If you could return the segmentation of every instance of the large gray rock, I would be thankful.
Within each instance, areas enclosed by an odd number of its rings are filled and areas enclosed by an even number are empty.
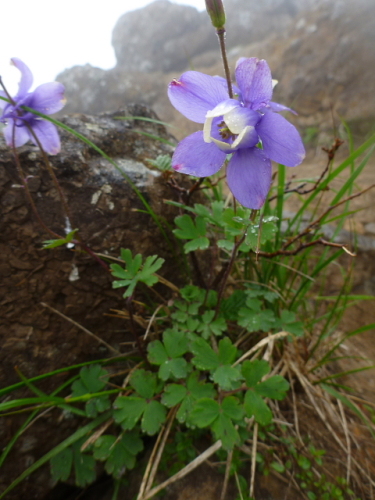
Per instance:
[[[129,71],[150,73],[161,71],[165,72],[184,69],[188,64],[190,58],[204,49],[209,49],[213,47],[216,40],[210,36],[209,23],[207,16],[202,16],[194,7],[173,4],[166,0],[157,0],[146,7],[124,14],[118,21],[113,31],[112,38],[112,44],[114,48],[117,60],[117,67],[123,68]]]
[[[227,41],[230,65],[233,70],[239,56],[266,58],[274,76],[280,82],[275,91],[275,100],[295,108],[299,114],[296,123],[303,127],[323,127],[332,129],[343,117],[362,135],[372,128],[375,118],[375,50],[375,3],[368,0],[351,2],[324,0],[266,0],[257,3],[246,0],[226,0],[227,20]],[[117,68],[105,71],[87,66],[72,68],[58,76],[58,80],[66,85],[68,100],[67,111],[96,112],[118,108],[124,100],[144,103],[153,107],[162,119],[180,127],[176,134],[180,138],[195,129],[173,109],[166,96],[168,82],[190,67],[211,74],[223,74],[216,36],[205,12],[199,13],[191,7],[174,5],[166,0],[158,0],[143,9],[128,13],[121,17],[114,30],[113,41],[118,60]],[[332,109],[334,113],[335,124],[332,120]]]

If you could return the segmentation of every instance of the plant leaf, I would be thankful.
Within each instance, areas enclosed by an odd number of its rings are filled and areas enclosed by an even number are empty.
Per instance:
[[[209,426],[213,423],[220,413],[220,407],[218,402],[214,400],[207,398],[202,398],[195,402],[194,406],[189,418],[189,422],[201,428]]]
[[[259,382],[260,382],[263,377],[269,373],[270,367],[268,363],[264,360],[255,360],[251,361],[245,360],[242,365],[242,373],[245,379],[247,387],[251,388],[255,386]]]
[[[268,406],[262,398],[262,397],[257,394],[254,391],[250,390],[246,392],[244,402],[244,408],[246,413],[248,417],[254,416],[255,420],[261,425],[267,425],[271,423],[273,416],[271,411]]]
[[[146,399],[152,398],[155,394],[157,382],[155,375],[149,371],[141,369],[137,369],[133,374],[130,380],[130,384],[140,396]]]
[[[142,430],[148,434],[153,435],[157,433],[160,429],[161,425],[165,422],[166,418],[166,409],[162,404],[157,401],[153,400],[146,406],[143,416],[141,424]]]
[[[130,430],[134,428],[137,422],[145,410],[147,405],[145,399],[133,396],[120,396],[115,400],[114,405],[114,410],[113,415],[114,419],[117,423],[121,424],[122,428],[126,430]]]
[[[289,384],[283,377],[279,375],[275,375],[262,382],[261,382],[254,387],[255,392],[263,397],[267,397],[272,399],[281,400],[285,398],[286,392],[289,388]]]
[[[55,456],[51,458],[50,463],[51,469],[51,473],[53,481],[56,482],[60,480],[65,482],[69,477],[71,472],[73,461],[73,451],[70,447],[63,450]]]

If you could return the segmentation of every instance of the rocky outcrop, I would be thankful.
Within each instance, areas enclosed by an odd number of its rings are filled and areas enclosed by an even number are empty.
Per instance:
[[[52,238],[38,223],[22,188],[12,152],[6,147],[1,133],[0,138],[0,256],[0,386],[4,388],[20,380],[15,367],[28,378],[81,362],[111,356],[127,348],[120,343],[133,340],[128,333],[128,321],[112,310],[126,309],[121,290],[112,290],[112,275],[90,254],[63,245],[53,250],[42,250],[42,241]],[[121,173],[127,174],[158,216],[171,220],[176,211],[162,200],[174,197],[159,171],[151,169],[147,160],[170,152],[170,146],[146,137],[145,133],[171,139],[162,126],[143,121],[117,120],[117,116],[141,116],[149,119],[156,118],[155,114],[143,106],[133,104],[114,113],[99,116],[77,115],[63,118],[63,123],[85,136],[105,152],[119,167],[119,171],[91,147],[67,132],[61,130],[62,148],[61,153],[49,159],[67,199],[73,228],[79,228],[82,240],[91,251],[118,257],[121,246],[146,255],[158,254],[167,259],[161,273],[168,269],[175,276],[179,275],[177,261],[169,258],[170,249],[151,216],[143,212],[146,208]],[[0,488],[1,492],[24,470],[75,430],[80,421],[73,416],[64,420],[60,412],[49,412],[35,421],[31,433],[24,433],[0,471]],[[37,148],[28,144],[18,149],[21,166],[39,215],[45,224],[57,234],[65,235],[67,220],[59,196]],[[30,483],[24,482],[9,495],[10,500],[22,498],[43,498],[50,485],[50,474],[47,466]],[[2,419],[0,441],[4,448],[24,420],[24,414]],[[39,388],[49,393],[67,379],[68,373],[37,384]],[[96,339],[53,311],[50,306],[93,333]],[[13,395],[22,398],[27,393],[20,391]]]
[[[362,134],[371,129],[375,120],[375,50],[375,4],[367,0],[351,2],[324,0],[266,0],[258,3],[245,0],[226,0],[227,22],[227,43],[231,68],[240,56],[267,58],[274,76],[280,82],[275,91],[275,99],[296,109],[299,115],[296,122],[302,127],[324,127],[332,129],[343,117]],[[167,0],[157,0],[146,7],[126,14],[120,18],[113,32],[113,43],[117,58],[117,68],[105,71],[88,66],[71,68],[56,78],[66,85],[68,101],[66,111],[95,112],[115,109],[124,102],[135,101],[152,106],[162,119],[180,127],[175,135],[182,138],[193,127],[180,118],[168,101],[166,94],[168,82],[186,69],[193,68],[211,74],[223,74],[215,34],[204,11],[200,13],[191,7],[172,4]]]
[[[129,12],[121,17],[114,28],[112,36],[112,42],[117,60],[117,67],[131,71],[149,73],[161,71],[166,72],[183,70],[187,65],[190,58],[201,52],[203,47],[207,50],[215,48],[215,38],[210,36],[209,23],[207,16],[203,16],[193,7],[173,4],[166,0],[157,0],[144,8]]]

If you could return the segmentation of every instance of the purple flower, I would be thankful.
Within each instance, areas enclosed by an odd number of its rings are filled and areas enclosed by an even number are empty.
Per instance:
[[[214,77],[193,71],[186,72],[179,79],[171,81],[168,91],[169,98],[174,107],[190,120],[199,123],[204,123],[203,131],[196,132],[182,140],[178,145],[172,159],[172,167],[177,171],[199,177],[205,177],[216,173],[222,166],[228,154],[232,154],[227,167],[227,182],[234,196],[243,206],[258,210],[264,203],[271,185],[271,177],[272,173],[271,160],[291,167],[299,165],[305,157],[305,150],[300,136],[295,127],[277,112],[290,109],[271,101],[273,85],[270,69],[266,61],[255,58],[243,58],[238,61],[235,73],[238,87],[233,87],[235,98],[229,99],[226,81],[220,77]]]
[[[21,72],[21,80],[19,84],[18,92],[12,99],[13,103],[7,103],[0,99],[0,107],[3,111],[0,121],[7,124],[3,131],[7,145],[11,147],[19,147],[30,141],[37,145],[33,132],[35,134],[43,148],[47,153],[52,155],[57,154],[60,150],[60,140],[56,127],[51,123],[32,113],[22,109],[21,106],[26,106],[46,115],[54,113],[62,109],[65,103],[64,92],[64,87],[61,83],[53,82],[40,85],[32,92],[28,92],[33,82],[33,76],[27,65],[17,58],[12,58],[11,61]],[[6,92],[0,91],[0,97],[7,97]]]

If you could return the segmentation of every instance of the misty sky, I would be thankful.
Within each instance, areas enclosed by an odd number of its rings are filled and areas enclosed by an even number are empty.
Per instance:
[[[115,65],[114,52],[111,45],[111,35],[113,27],[120,16],[126,12],[143,7],[151,2],[151,0],[108,0],[97,2],[90,0],[65,0],[61,3],[54,0],[21,0],[17,2],[2,1],[1,16],[2,20],[0,32],[0,74],[9,91],[15,93],[19,79],[19,71],[9,65],[10,57],[18,57],[29,66],[34,75],[34,87],[42,83],[53,81],[59,72],[74,65],[83,65],[87,63],[107,70]],[[205,0],[171,0],[175,3],[192,5],[202,11],[205,7]]]

